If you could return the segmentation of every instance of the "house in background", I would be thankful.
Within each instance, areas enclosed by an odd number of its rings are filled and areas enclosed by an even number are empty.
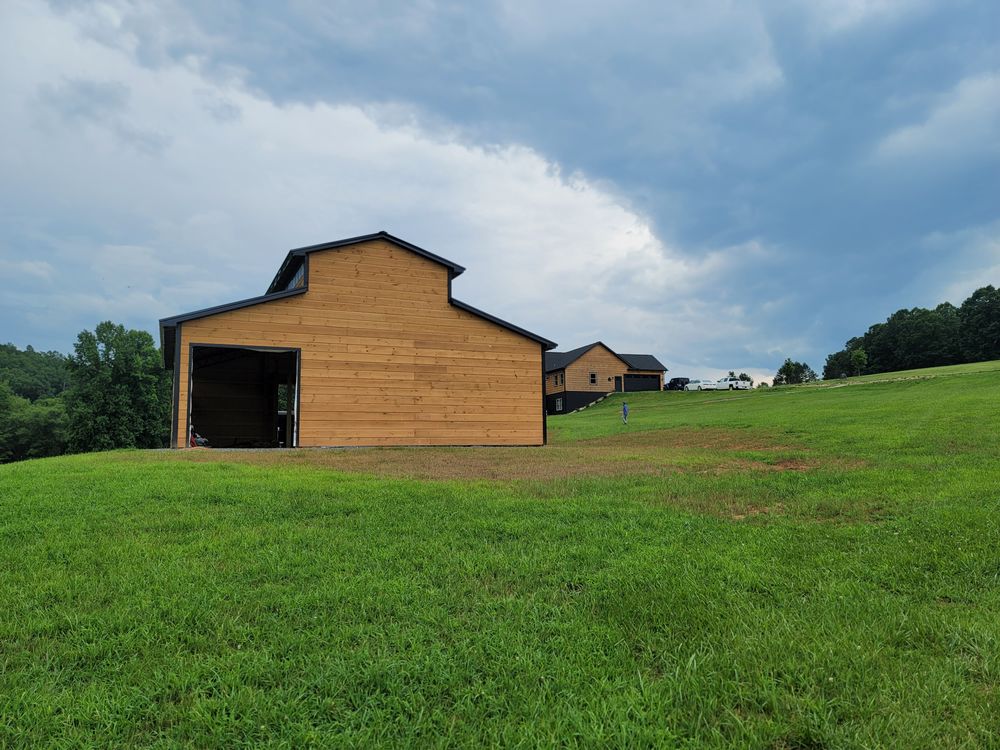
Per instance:
[[[567,352],[545,352],[545,367],[546,409],[549,414],[566,413],[590,404],[610,392],[662,391],[664,373],[668,369],[653,356],[646,354],[618,354],[599,341]]]
[[[194,431],[218,447],[313,446],[438,445],[541,445],[545,443],[544,353],[556,344],[451,297],[452,282],[465,268],[384,232],[291,250],[264,295],[160,320],[160,334],[165,366],[174,372],[172,447],[187,447]]]

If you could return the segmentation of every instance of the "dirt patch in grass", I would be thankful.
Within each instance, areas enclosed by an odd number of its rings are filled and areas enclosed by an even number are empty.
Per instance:
[[[804,472],[835,464],[833,462],[823,462],[813,459],[784,459],[775,461],[740,459],[736,458],[727,459],[723,457],[716,463],[688,469],[694,473],[717,476],[738,471],[743,472]]]
[[[817,464],[800,459],[781,459],[769,465],[771,469],[777,471],[795,471],[799,472],[811,469],[816,468]]]
[[[597,446],[604,450],[611,448],[644,448],[648,449],[713,450],[726,452],[739,451],[800,451],[802,446],[790,445],[762,433],[752,432],[748,430],[735,430],[719,428],[696,429],[683,429],[656,430],[629,432],[607,437],[582,440],[565,447],[584,447]]]
[[[339,471],[389,477],[437,480],[547,480],[580,477],[631,476],[655,476],[685,472],[701,473],[806,471],[821,465],[801,448],[759,434],[723,429],[697,430],[674,429],[631,433],[561,445],[526,448],[381,448],[311,449],[262,451],[208,450],[167,451],[152,455],[198,462],[234,462],[261,465],[324,467]],[[746,452],[784,454],[793,453],[798,456],[761,460],[746,458]]]
[[[780,503],[773,506],[766,506],[748,505],[730,513],[729,517],[735,520],[742,520],[759,516],[764,516],[772,514],[780,514],[784,513],[784,506]]]

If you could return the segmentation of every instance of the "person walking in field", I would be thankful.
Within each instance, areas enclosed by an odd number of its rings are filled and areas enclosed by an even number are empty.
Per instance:
[[[622,418],[623,424],[628,425],[629,408],[626,401],[622,401]]]

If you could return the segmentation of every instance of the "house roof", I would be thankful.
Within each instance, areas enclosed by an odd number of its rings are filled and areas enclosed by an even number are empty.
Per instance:
[[[298,263],[289,264],[291,259],[303,259],[311,252],[338,248],[376,239],[386,240],[449,268],[449,280],[465,271],[463,267],[384,232],[311,246],[290,251],[266,294],[161,319],[159,323],[161,347],[165,368],[173,367],[177,342],[176,331],[177,325],[185,322],[294,296],[308,292],[308,277],[304,286],[285,291],[283,284],[287,285],[297,270]],[[548,350],[557,346],[554,342],[487,313],[451,297],[449,284],[449,303],[456,307],[535,341]]]
[[[627,354],[623,353],[618,356],[623,359],[629,364],[630,368],[635,370],[664,371],[668,370],[655,356],[646,354]]]
[[[668,370],[653,355],[641,354],[619,354],[602,342],[598,341],[567,352],[545,352],[545,369],[547,373],[566,368],[596,346],[602,346],[612,353],[632,370],[657,370],[664,371]]]
[[[387,241],[427,259],[449,268],[449,278],[455,278],[467,269],[453,262],[383,231],[375,233],[298,248],[288,251],[286,257],[267,290],[266,294],[282,291],[292,279],[302,262],[304,257],[314,252],[336,249],[375,240]]]
[[[566,352],[547,352],[545,355],[545,371],[550,372],[564,369],[595,347],[602,346],[621,360],[627,365],[629,364],[619,355],[600,340],[591,344]]]

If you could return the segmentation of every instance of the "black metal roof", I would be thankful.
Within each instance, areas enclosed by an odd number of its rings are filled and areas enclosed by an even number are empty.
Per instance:
[[[635,370],[664,371],[668,370],[655,356],[646,354],[627,354],[623,353],[618,356],[623,359],[629,364],[630,368]]]
[[[450,298],[449,303],[458,308],[489,321],[514,332],[518,333],[543,345],[546,351],[553,348],[558,344],[554,342],[487,313],[454,298]]]
[[[282,266],[265,295],[254,297],[165,318],[159,320],[161,347],[165,368],[173,367],[175,355],[177,325],[184,322],[298,295],[308,291],[308,274],[304,286],[284,291],[282,284],[287,284],[298,269],[298,263],[289,264],[292,259],[304,259],[309,253],[322,250],[333,249],[376,239],[384,239],[447,267],[450,273],[449,280],[463,272],[465,268],[384,232],[372,234],[293,250],[289,252]],[[535,341],[548,350],[557,346],[554,342],[480,310],[451,297],[449,284],[449,304]]]
[[[302,294],[308,290],[305,286],[295,289],[246,299],[215,306],[162,319],[159,322],[161,346],[165,367],[169,368],[173,366],[176,330],[177,325],[184,322],[272,301]]]
[[[304,257],[311,253],[321,251],[341,248],[356,244],[382,239],[449,268],[450,278],[455,278],[467,269],[453,262],[383,231],[375,233],[298,248],[288,251],[286,257],[267,290],[266,294],[283,290],[291,280],[301,264]]]
[[[598,341],[566,352],[545,352],[545,372],[551,372],[564,369],[596,346],[603,346],[622,361],[632,370],[668,370],[653,355],[639,354],[619,354],[602,342]]]
[[[546,372],[564,369],[596,346],[602,346],[628,365],[617,353],[601,341],[598,341],[591,344],[566,352],[547,352],[545,355],[545,368]]]

